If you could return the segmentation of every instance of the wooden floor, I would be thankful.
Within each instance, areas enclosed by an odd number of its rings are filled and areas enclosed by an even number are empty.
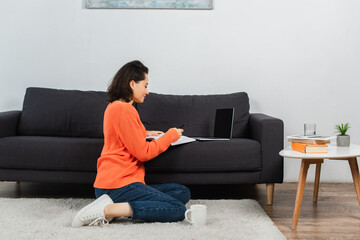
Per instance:
[[[297,230],[291,230],[292,217],[297,186],[297,183],[275,184],[274,203],[271,207],[266,204],[266,188],[264,184],[251,186],[235,185],[189,186],[192,194],[192,199],[243,199],[247,198],[256,199],[264,209],[277,226],[288,239],[353,239],[360,239],[360,207],[358,202],[353,184],[349,183],[334,184],[330,183],[320,183],[318,202],[313,204],[312,197],[313,184],[309,183],[306,185]],[[15,198],[25,197],[26,198],[32,197],[53,198],[71,197],[94,198],[92,185],[71,184],[25,183],[17,184],[13,182],[0,182],[0,197]]]
[[[307,183],[305,189],[297,229],[291,230],[292,218],[296,195],[297,183],[284,183],[284,184],[275,185],[274,205],[270,206],[266,206],[265,195],[258,200],[266,212],[285,236],[289,239],[319,239],[323,240],[334,239],[360,239],[360,207],[357,198],[354,185],[351,183],[334,184],[330,183],[320,183],[318,200],[316,204],[313,201],[313,184]],[[257,188],[261,188],[263,193],[267,188],[259,185]]]

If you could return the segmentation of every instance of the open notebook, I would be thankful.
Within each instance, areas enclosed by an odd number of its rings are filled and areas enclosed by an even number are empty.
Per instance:
[[[192,142],[196,141],[196,139],[192,138],[182,135],[176,142],[173,142],[172,141],[171,146],[174,146],[178,145]],[[164,134],[161,134],[157,136],[149,136],[145,139],[151,140],[155,140],[161,137]]]

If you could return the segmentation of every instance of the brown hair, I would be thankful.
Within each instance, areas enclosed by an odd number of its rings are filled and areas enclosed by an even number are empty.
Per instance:
[[[133,96],[133,92],[129,84],[133,79],[136,83],[145,79],[145,73],[148,74],[148,68],[139,61],[135,59],[135,61],[130,62],[121,67],[114,77],[109,86],[107,94],[108,98],[108,102],[112,102],[116,100],[122,99],[127,102],[131,101]]]

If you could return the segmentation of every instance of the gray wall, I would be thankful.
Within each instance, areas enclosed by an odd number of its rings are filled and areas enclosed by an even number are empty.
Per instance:
[[[46,0],[0,0],[0,111],[21,109],[25,89],[30,86],[88,90],[104,90],[115,73],[124,63],[136,59],[143,61],[150,69],[149,90],[160,93],[183,94],[206,94],[245,91],[250,95],[251,112],[261,112],[284,119],[286,135],[301,133],[305,122],[316,122],[319,134],[334,135],[334,124],[341,122],[350,122],[352,142],[360,144],[360,112],[353,108],[359,101],[360,51],[360,2],[353,0],[346,1],[324,0],[315,1],[261,0],[256,1],[214,0],[214,10],[85,10],[81,0],[50,1]],[[346,182],[352,181],[350,171],[346,161],[326,161],[322,169],[322,181]],[[299,160],[285,159],[285,181],[298,181]],[[313,181],[314,169],[310,168],[309,181]]]

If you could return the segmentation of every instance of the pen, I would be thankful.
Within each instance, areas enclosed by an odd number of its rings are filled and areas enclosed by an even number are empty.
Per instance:
[[[186,123],[183,124],[183,125],[179,127],[181,129],[185,127],[186,125]]]

